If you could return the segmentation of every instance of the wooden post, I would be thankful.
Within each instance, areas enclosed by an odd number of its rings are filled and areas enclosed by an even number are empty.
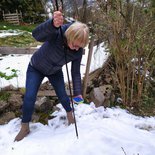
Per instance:
[[[3,18],[5,21],[5,12],[3,10]]]
[[[86,96],[87,85],[88,83],[89,73],[91,61],[93,51],[94,41],[94,37],[92,37],[90,42],[89,45],[89,50],[87,62],[85,76],[83,82],[83,98],[87,97]]]
[[[19,19],[22,23],[23,21],[23,19],[21,9],[19,15]]]

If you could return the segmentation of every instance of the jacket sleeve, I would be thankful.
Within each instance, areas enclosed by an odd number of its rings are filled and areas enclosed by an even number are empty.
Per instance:
[[[32,35],[37,41],[44,42],[48,40],[52,40],[51,39],[53,40],[56,39],[56,38],[58,34],[58,28],[54,27],[53,22],[53,21],[54,20],[50,19],[46,21],[37,26],[32,32]]]
[[[82,93],[82,89],[81,78],[80,67],[82,56],[81,54],[81,57],[72,62],[71,72],[73,85],[73,92],[74,96],[81,95]]]

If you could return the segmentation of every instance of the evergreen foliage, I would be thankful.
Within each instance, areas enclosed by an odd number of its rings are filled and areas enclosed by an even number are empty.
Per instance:
[[[23,16],[23,21],[29,23],[38,23],[44,21],[45,17],[43,16],[41,16],[45,13],[44,10],[44,6],[42,6],[41,0],[37,1],[39,0],[1,0],[0,7],[0,15],[2,20],[2,11],[4,11],[6,13],[10,12],[13,13],[17,11],[15,10],[21,11]]]

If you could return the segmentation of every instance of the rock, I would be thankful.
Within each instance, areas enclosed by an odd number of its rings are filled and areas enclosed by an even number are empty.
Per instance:
[[[90,96],[91,101],[93,101],[95,103],[96,107],[102,106],[105,99],[105,98],[99,87],[95,88],[91,91]]]
[[[8,122],[16,117],[14,112],[6,112],[8,113],[4,113],[0,118],[0,125],[2,125],[8,123]]]
[[[110,105],[110,99],[112,91],[112,86],[110,85],[105,85],[103,86],[102,86],[95,88],[91,91],[90,96],[91,100],[95,103],[96,107],[101,106],[109,107]]]
[[[4,91],[17,90],[17,88],[12,85],[7,85],[9,86],[5,86],[4,88],[1,89]]]
[[[52,110],[53,106],[53,102],[46,97],[43,97],[39,99],[35,102],[35,110],[38,112],[48,112]]]
[[[5,101],[0,100],[0,113],[3,113],[5,110],[9,105],[9,103]]]
[[[8,100],[9,104],[10,102],[11,110],[13,111],[21,108],[23,102],[22,97],[22,95],[18,94],[16,94],[12,93]]]
[[[41,85],[39,90],[52,90],[53,88],[53,87],[49,81],[47,81],[42,84]]]
[[[33,113],[32,118],[31,122],[32,121],[34,123],[38,122],[40,117],[37,113]]]
[[[101,91],[107,100],[108,99],[109,99],[111,95],[112,90],[112,86],[110,85],[104,85],[99,87]]]

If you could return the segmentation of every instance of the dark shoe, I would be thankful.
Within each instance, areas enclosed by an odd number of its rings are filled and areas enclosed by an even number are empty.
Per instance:
[[[15,138],[14,142],[15,141],[20,141],[21,140],[28,135],[30,131],[29,127],[29,123],[22,123],[21,126],[21,128],[19,132]]]
[[[68,125],[72,124],[76,123],[75,122],[72,111],[71,112],[67,112]]]

